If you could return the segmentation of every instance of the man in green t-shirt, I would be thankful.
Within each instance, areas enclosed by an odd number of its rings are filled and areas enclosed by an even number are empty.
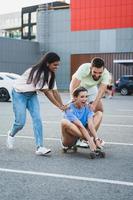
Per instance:
[[[91,62],[92,63],[85,63],[80,66],[79,67],[77,71],[73,74],[72,79],[70,83],[70,92],[71,96],[73,92],[77,87],[81,86],[84,87],[88,90],[88,99],[90,103],[90,107],[92,111],[96,112],[97,111],[102,111],[103,113],[103,107],[102,100],[101,100],[107,88],[107,86],[109,83],[110,75],[109,77],[109,72],[105,67],[104,61],[103,59],[98,57],[94,57]],[[100,125],[100,124],[96,127],[97,130]]]
[[[79,87],[80,86],[85,87],[88,91],[88,95],[89,93],[88,99],[91,104],[90,106],[91,108],[94,112],[99,110],[103,112],[103,107],[101,99],[103,96],[107,88],[107,86],[109,83],[110,75],[109,77],[109,72],[105,67],[104,60],[98,57],[96,57],[92,59],[91,63],[85,63],[80,66],[77,71],[73,74],[72,79],[70,83],[70,94],[72,94],[75,88]]]

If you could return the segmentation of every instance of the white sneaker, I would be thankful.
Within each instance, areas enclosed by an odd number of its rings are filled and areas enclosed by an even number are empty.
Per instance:
[[[108,99],[112,99],[112,96],[110,95],[109,94]]]
[[[62,140],[61,143],[61,147],[63,150],[67,150],[69,147],[68,146],[64,146],[62,143]]]
[[[84,148],[88,148],[90,146],[85,142],[87,141],[82,140],[78,139],[80,140],[77,140],[76,145],[78,147]]]
[[[66,151],[70,148],[67,146],[62,146],[62,150],[65,151]]]
[[[14,137],[10,136],[10,132],[8,132],[7,141],[6,142],[7,146],[9,149],[13,149],[13,147],[15,139]]]
[[[39,147],[36,152],[36,155],[45,155],[51,152],[51,149],[48,149],[44,147]]]

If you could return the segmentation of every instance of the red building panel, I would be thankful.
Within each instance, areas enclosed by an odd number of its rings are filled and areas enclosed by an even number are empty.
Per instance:
[[[71,0],[71,31],[90,30],[104,29],[123,28],[132,28],[133,26],[133,0]]]

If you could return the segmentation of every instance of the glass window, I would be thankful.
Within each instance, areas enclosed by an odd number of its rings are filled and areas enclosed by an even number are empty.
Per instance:
[[[6,37],[6,32],[4,31],[2,31],[2,37]]]
[[[31,23],[36,23],[36,12],[32,12],[31,15]]]
[[[31,26],[30,32],[31,30],[31,36],[36,36],[36,25],[35,25]]]
[[[10,38],[14,38],[14,34],[11,30],[11,32],[9,32],[9,36]]]
[[[122,77],[123,80],[128,80],[130,78],[126,77]]]
[[[133,81],[133,77],[129,77],[129,80]]]
[[[6,75],[7,77],[13,80],[18,79],[9,75]]]
[[[2,76],[1,78],[0,76],[0,80],[3,80]]]
[[[21,38],[21,34],[20,30],[14,30],[12,31],[13,37],[14,38]]]
[[[26,24],[28,23],[28,13],[24,13],[23,16],[23,23]]]
[[[26,36],[27,38],[28,34],[28,26],[27,26],[23,28],[23,36]]]

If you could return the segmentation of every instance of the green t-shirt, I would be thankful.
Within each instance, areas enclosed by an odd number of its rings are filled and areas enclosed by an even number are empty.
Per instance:
[[[91,63],[85,63],[81,65],[75,73],[74,75],[73,73],[73,78],[76,78],[81,81],[80,86],[84,87],[88,89],[94,86],[96,86],[102,83],[103,84],[108,85],[109,83],[109,71],[105,68],[102,75],[98,81],[95,81],[92,77],[91,73],[90,72]]]

